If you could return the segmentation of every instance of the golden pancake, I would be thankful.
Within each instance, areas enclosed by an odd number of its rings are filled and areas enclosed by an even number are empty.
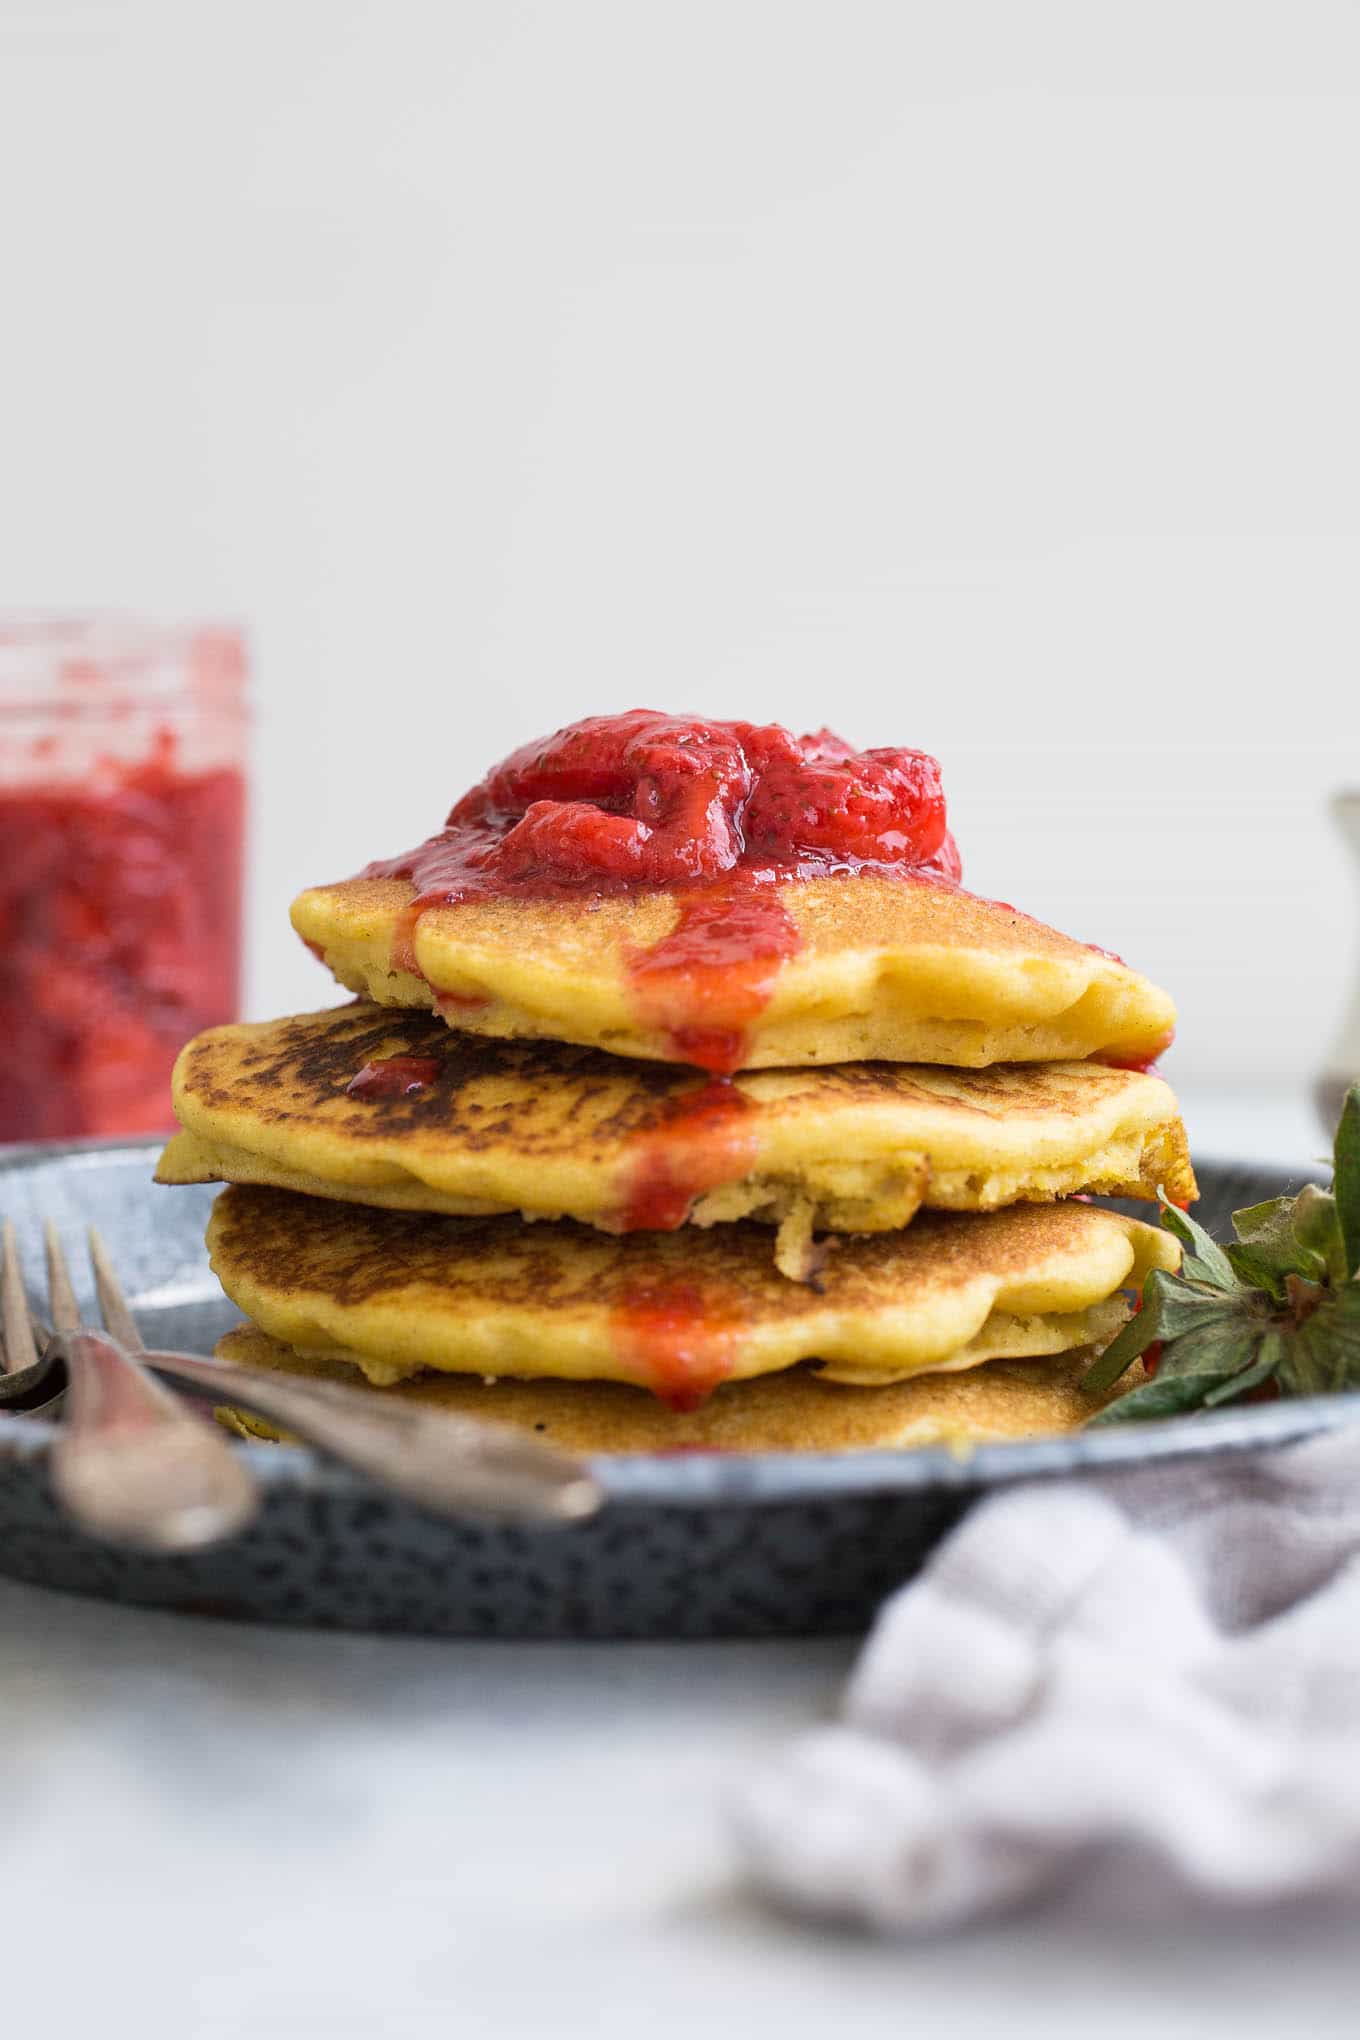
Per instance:
[[[727,1381],[773,1372],[813,1358],[835,1379],[878,1383],[987,1361],[1059,1352],[1109,1339],[1128,1313],[1120,1289],[1138,1285],[1151,1267],[1176,1265],[1177,1249],[1167,1233],[1081,1201],[1017,1206],[986,1215],[925,1213],[904,1231],[835,1240],[816,1287],[785,1282],[769,1258],[766,1233],[749,1224],[612,1236],[565,1221],[526,1227],[515,1217],[457,1218],[367,1209],[268,1188],[233,1185],[217,1199],[207,1233],[211,1264],[230,1299],[268,1334],[303,1352],[354,1359],[379,1386],[425,1370],[629,1382],[688,1399]]]
[[[692,1451],[753,1452],[839,1452],[943,1445],[954,1449],[1076,1430],[1108,1400],[1084,1394],[1079,1384],[1091,1356],[1084,1350],[1047,1360],[1023,1362],[992,1361],[964,1372],[923,1376],[911,1381],[867,1390],[830,1383],[804,1367],[718,1388],[694,1410],[678,1411],[638,1388],[612,1383],[571,1383],[540,1380],[484,1382],[480,1377],[422,1376],[376,1393],[427,1404],[450,1413],[533,1432],[568,1453],[603,1454]],[[216,1353],[224,1362],[292,1375],[360,1384],[356,1363],[302,1356],[246,1325],[221,1339]],[[278,1439],[287,1434],[243,1408],[218,1412],[241,1435]]]
[[[1173,1094],[1157,1077],[1090,1064],[1001,1065],[980,1072],[886,1063],[750,1072],[721,1085],[674,1065],[640,1063],[557,1043],[495,1041],[451,1032],[436,1015],[359,1004],[270,1022],[221,1027],[200,1035],[180,1053],[172,1090],[184,1131],[167,1147],[158,1181],[259,1183],[386,1208],[475,1216],[515,1210],[532,1219],[569,1217],[614,1231],[757,1219],[782,1224],[780,1266],[797,1273],[811,1229],[878,1231],[904,1226],[920,1207],[973,1211],[1082,1192],[1189,1200],[1196,1190]],[[396,1077],[395,1095],[365,1095],[361,1072]]]
[[[343,985],[384,1005],[443,1008],[452,1025],[490,1036],[550,1038],[633,1057],[747,1068],[883,1060],[981,1067],[1000,1062],[1075,1060],[1094,1055],[1130,1062],[1151,1060],[1165,1047],[1176,1018],[1169,997],[1117,959],[1063,936],[1013,909],[942,884],[859,874],[784,884],[771,892],[792,922],[793,953],[732,966],[730,998],[720,970],[639,971],[637,963],[674,934],[683,912],[680,895],[666,889],[583,899],[489,898],[427,908],[408,929],[402,917],[417,895],[407,879],[363,878],[304,891],[292,904],[293,925]]]

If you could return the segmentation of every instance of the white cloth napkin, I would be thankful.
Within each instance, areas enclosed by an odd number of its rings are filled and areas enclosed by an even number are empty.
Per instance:
[[[1295,1900],[1360,1898],[1360,1428],[1264,1455],[1168,1466],[1078,1483],[1033,1483],[979,1505],[935,1553],[924,1572],[885,1604],[853,1674],[841,1719],[774,1756],[743,1789],[736,1815],[747,1866],[766,1890],[796,1908],[898,1930],[950,1926],[1046,1895],[1087,1910],[1149,1916]]]

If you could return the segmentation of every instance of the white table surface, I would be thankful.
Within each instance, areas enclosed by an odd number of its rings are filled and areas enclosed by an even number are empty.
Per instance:
[[[724,1807],[753,1757],[831,1711],[854,1649],[851,1641],[596,1646],[453,1643],[273,1631],[85,1603],[0,1581],[0,2031],[178,2040],[227,2035],[673,2035],[902,2033],[1101,2038],[1356,2033],[1354,1928],[1305,1917],[1169,1933],[1101,1927],[1050,1913],[954,1938],[894,1946],[794,1923],[767,1912],[736,1878]],[[1242,1102],[1194,1099],[1189,1114],[1201,1153],[1256,1150],[1305,1159],[1318,1145],[1303,1107],[1253,1101],[1245,1138]]]

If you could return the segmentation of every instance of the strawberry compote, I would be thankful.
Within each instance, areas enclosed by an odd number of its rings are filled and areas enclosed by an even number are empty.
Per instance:
[[[754,1159],[757,1147],[749,1101],[730,1079],[716,1076],[669,1099],[652,1124],[640,1130],[636,1139],[627,1192],[619,1222],[619,1230],[676,1230],[688,1220],[693,1203],[704,1193],[744,1175]]]
[[[396,966],[415,970],[414,929],[428,908],[496,897],[559,899],[665,891],[680,910],[674,930],[630,961],[639,1018],[667,1037],[676,1058],[721,1073],[740,1067],[747,1029],[764,1006],[780,963],[796,951],[800,937],[780,893],[789,882],[855,873],[956,882],[961,874],[935,759],[897,747],[858,752],[827,730],[801,738],[776,725],[719,722],[639,710],[587,719],[516,752],[454,806],[442,831],[406,855],[369,866],[364,876],[408,878],[417,890],[397,940]]]
[[[231,632],[153,632],[113,620],[0,622],[0,1140],[35,1140],[157,1131],[172,1125],[168,1076],[185,1038],[238,1012],[244,782],[241,766],[244,655]]]

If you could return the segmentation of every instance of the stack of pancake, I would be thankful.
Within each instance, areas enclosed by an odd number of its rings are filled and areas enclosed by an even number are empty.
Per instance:
[[[684,1062],[684,1016],[637,994],[637,965],[686,911],[682,889],[427,903],[407,876],[371,876],[306,891],[293,905],[294,927],[356,1001],[312,1014],[211,1030],[186,1046],[174,1076],[179,1132],[160,1162],[162,1183],[226,1182],[207,1234],[214,1271],[249,1321],[218,1349],[238,1364],[351,1380],[539,1432],[572,1450],[824,1450],[1007,1438],[1075,1427],[1097,1407],[1078,1385],[1092,1354],[1123,1322],[1145,1273],[1176,1261],[1166,1233],[1085,1200],[1092,1195],[1188,1201],[1196,1191],[1174,1095],[1145,1065],[1167,1041],[1175,1014],[1166,996],[1118,960],[949,883],[908,883],[867,872],[792,880],[779,893],[794,936],[743,1005],[735,1071],[718,1078]]]

